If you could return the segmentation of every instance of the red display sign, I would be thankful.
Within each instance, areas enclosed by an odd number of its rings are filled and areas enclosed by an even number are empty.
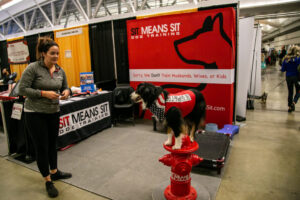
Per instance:
[[[140,82],[149,82],[162,87],[171,92],[176,92],[190,88],[195,88],[199,90],[204,94],[207,104],[207,118],[206,122],[216,123],[220,126],[232,123],[233,116],[234,96],[234,77],[236,50],[236,11],[234,7],[227,7],[223,8],[210,9],[189,13],[164,16],[155,17],[144,19],[127,21],[128,48],[130,76],[130,83],[135,89]]]

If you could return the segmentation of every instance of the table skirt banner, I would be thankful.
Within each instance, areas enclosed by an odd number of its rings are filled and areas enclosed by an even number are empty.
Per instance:
[[[58,142],[58,148],[61,148],[71,144],[79,141],[85,138],[102,130],[111,126],[111,112],[112,92],[107,92],[109,93],[99,95],[91,96],[85,99],[77,101],[67,104],[61,105],[60,118],[60,122]]]
[[[129,62],[130,84],[135,89],[140,82],[149,82],[162,87],[170,92],[177,92],[191,88],[197,89],[203,93],[207,103],[207,122],[211,122],[216,123],[220,126],[232,123],[234,108],[234,90],[236,59],[236,23],[237,19],[236,8],[237,4],[230,4],[217,7],[212,7],[200,8],[193,11],[189,10],[185,13],[174,13],[166,15],[154,16],[146,18],[139,18],[127,21],[128,52]]]

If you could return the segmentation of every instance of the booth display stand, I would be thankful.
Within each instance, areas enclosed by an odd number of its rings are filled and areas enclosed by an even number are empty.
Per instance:
[[[225,134],[214,132],[205,131],[204,133],[198,134],[196,136],[195,141],[198,143],[199,147],[195,152],[195,154],[203,158],[203,162],[202,162],[198,165],[195,167],[205,167],[215,169],[217,170],[220,175],[221,171],[221,170],[224,165],[226,156],[230,143],[230,137],[226,134]]]
[[[190,173],[193,166],[199,164],[203,159],[192,153],[198,149],[198,144],[195,142],[191,142],[189,136],[182,137],[182,145],[181,149],[175,150],[171,148],[174,144],[174,136],[173,139],[172,146],[164,145],[164,148],[171,153],[165,155],[158,160],[165,165],[171,167],[170,185],[167,185],[168,182],[161,184],[152,194],[153,199],[181,200],[211,199],[206,189],[202,186],[197,185],[197,187],[191,185],[191,177]],[[203,191],[198,193],[195,189],[199,190],[200,187]]]

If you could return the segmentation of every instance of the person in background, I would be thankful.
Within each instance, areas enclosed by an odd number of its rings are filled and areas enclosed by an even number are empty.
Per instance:
[[[7,68],[4,68],[2,71],[2,83],[4,84],[8,84],[10,74]]]
[[[261,65],[263,75],[265,72],[266,66],[265,57],[265,53],[264,48],[261,52]]]
[[[279,58],[279,65],[282,66],[282,62],[284,61],[282,61],[286,54],[285,46],[282,46],[281,53],[280,51]]]
[[[57,169],[57,142],[59,127],[60,114],[59,99],[67,99],[70,94],[70,90],[67,83],[66,75],[63,69],[59,66],[57,64],[59,56],[59,45],[49,37],[39,37],[36,49],[37,61],[29,64],[23,73],[19,85],[19,94],[25,96],[26,96],[24,108],[25,116],[25,124],[33,141],[35,149],[37,165],[39,170],[45,181],[46,190],[49,197],[54,197],[58,196],[58,191],[52,181],[69,178],[73,175],[70,173],[63,172]]]
[[[295,109],[295,102],[297,95],[298,92],[300,88],[298,87],[300,87],[298,83],[298,69],[297,69],[300,63],[300,59],[298,55],[298,47],[296,46],[289,48],[288,54],[283,58],[283,61],[281,69],[282,72],[286,72],[286,79],[288,90],[288,112],[293,112]],[[294,98],[294,95],[294,87],[296,90],[296,94]]]
[[[272,48],[271,52],[271,56],[270,54],[271,59],[271,63],[269,64],[274,65],[276,64],[277,57],[277,54],[274,48],[273,50]]]
[[[296,91],[296,94],[293,101],[294,101],[294,104],[297,104],[298,100],[300,97],[300,63],[297,68],[298,72],[298,83],[297,81],[298,87],[298,91]],[[298,49],[297,54],[297,55],[300,60],[300,47],[297,46]]]

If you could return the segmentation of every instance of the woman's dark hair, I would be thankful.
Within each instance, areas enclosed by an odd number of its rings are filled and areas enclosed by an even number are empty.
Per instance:
[[[52,46],[56,46],[59,47],[59,46],[53,39],[48,36],[44,36],[46,37],[40,37],[38,38],[38,42],[36,48],[36,59],[38,60],[42,57],[42,53],[46,53]]]

